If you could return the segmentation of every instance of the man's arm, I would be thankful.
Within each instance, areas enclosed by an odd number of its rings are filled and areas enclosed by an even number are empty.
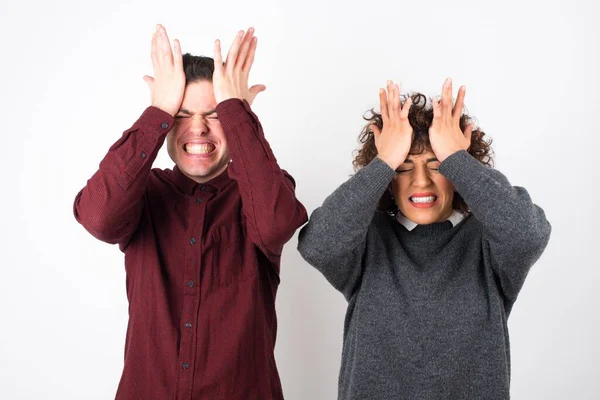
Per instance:
[[[137,227],[143,207],[143,198],[152,165],[174,121],[173,117],[181,105],[185,88],[185,75],[183,70],[180,44],[176,39],[172,50],[166,31],[161,25],[157,25],[156,32],[152,35],[151,54],[155,77],[145,76],[144,80],[148,83],[151,92],[152,104],[129,130],[125,131],[121,139],[114,144],[102,161],[99,169],[75,198],[74,207],[75,218],[96,238],[112,244],[118,243],[123,250]]]
[[[246,33],[239,31],[223,63],[219,41],[215,41],[213,85],[217,104],[216,111],[226,136],[232,161],[229,167],[229,175],[238,182],[242,200],[243,213],[246,217],[248,233],[254,243],[271,259],[278,259],[283,246],[292,236],[297,228],[307,221],[307,213],[302,204],[296,199],[294,181],[285,171],[281,170],[265,138],[259,120],[251,110],[250,105],[257,94],[266,88],[262,85],[248,86],[248,77],[254,58],[257,41],[254,36],[254,29],[250,28]]]
[[[173,122],[173,117],[157,108],[149,106],[138,120],[110,149],[102,161],[98,170],[88,181],[85,187],[77,194],[74,204],[74,216],[94,237],[111,244],[119,243],[124,248],[137,226],[142,211],[143,197],[152,165]]]
[[[247,102],[236,99],[230,99],[217,104],[217,114],[225,132],[232,161],[228,167],[230,177],[237,181],[242,199],[243,210],[248,226],[248,233],[256,245],[270,258],[278,257],[284,244],[292,237],[296,229],[307,221],[307,213],[304,207],[295,197],[295,183],[292,177],[280,168],[266,139],[259,121]]]

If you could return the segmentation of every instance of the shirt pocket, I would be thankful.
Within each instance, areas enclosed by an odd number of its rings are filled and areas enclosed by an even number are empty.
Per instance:
[[[208,264],[209,278],[214,284],[224,286],[235,284],[253,277],[258,273],[258,265],[254,249],[254,245],[248,241],[243,233],[243,227],[239,224],[235,224],[230,226],[222,226],[212,229],[206,244],[205,253]]]

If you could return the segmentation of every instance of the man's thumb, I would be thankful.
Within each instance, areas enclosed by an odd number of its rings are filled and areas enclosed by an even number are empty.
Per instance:
[[[253,85],[253,86],[249,88],[249,97],[250,97],[249,102],[251,105],[258,93],[259,93],[266,90],[266,86],[264,85]]]
[[[153,89],[154,80],[153,77],[146,75],[143,78],[143,80],[147,83],[150,90],[152,91]]]

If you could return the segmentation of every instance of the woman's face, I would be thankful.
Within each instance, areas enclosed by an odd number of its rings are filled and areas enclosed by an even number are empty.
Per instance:
[[[453,184],[438,171],[440,163],[433,152],[429,150],[419,155],[409,155],[405,161],[396,171],[397,175],[392,184],[392,190],[395,201],[401,213],[410,220],[418,224],[429,224],[446,220],[452,213],[453,209],[454,189]]]

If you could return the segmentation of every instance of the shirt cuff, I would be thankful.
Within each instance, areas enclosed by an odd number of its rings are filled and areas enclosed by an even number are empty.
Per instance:
[[[162,135],[166,135],[173,127],[175,119],[168,113],[156,107],[150,106],[144,111],[140,117],[134,124],[132,128],[134,130],[138,130],[156,138],[160,137]]]
[[[232,98],[221,102],[216,106],[217,117],[223,126],[235,126],[245,122],[253,122],[252,113],[250,106],[247,101],[236,98]]]

